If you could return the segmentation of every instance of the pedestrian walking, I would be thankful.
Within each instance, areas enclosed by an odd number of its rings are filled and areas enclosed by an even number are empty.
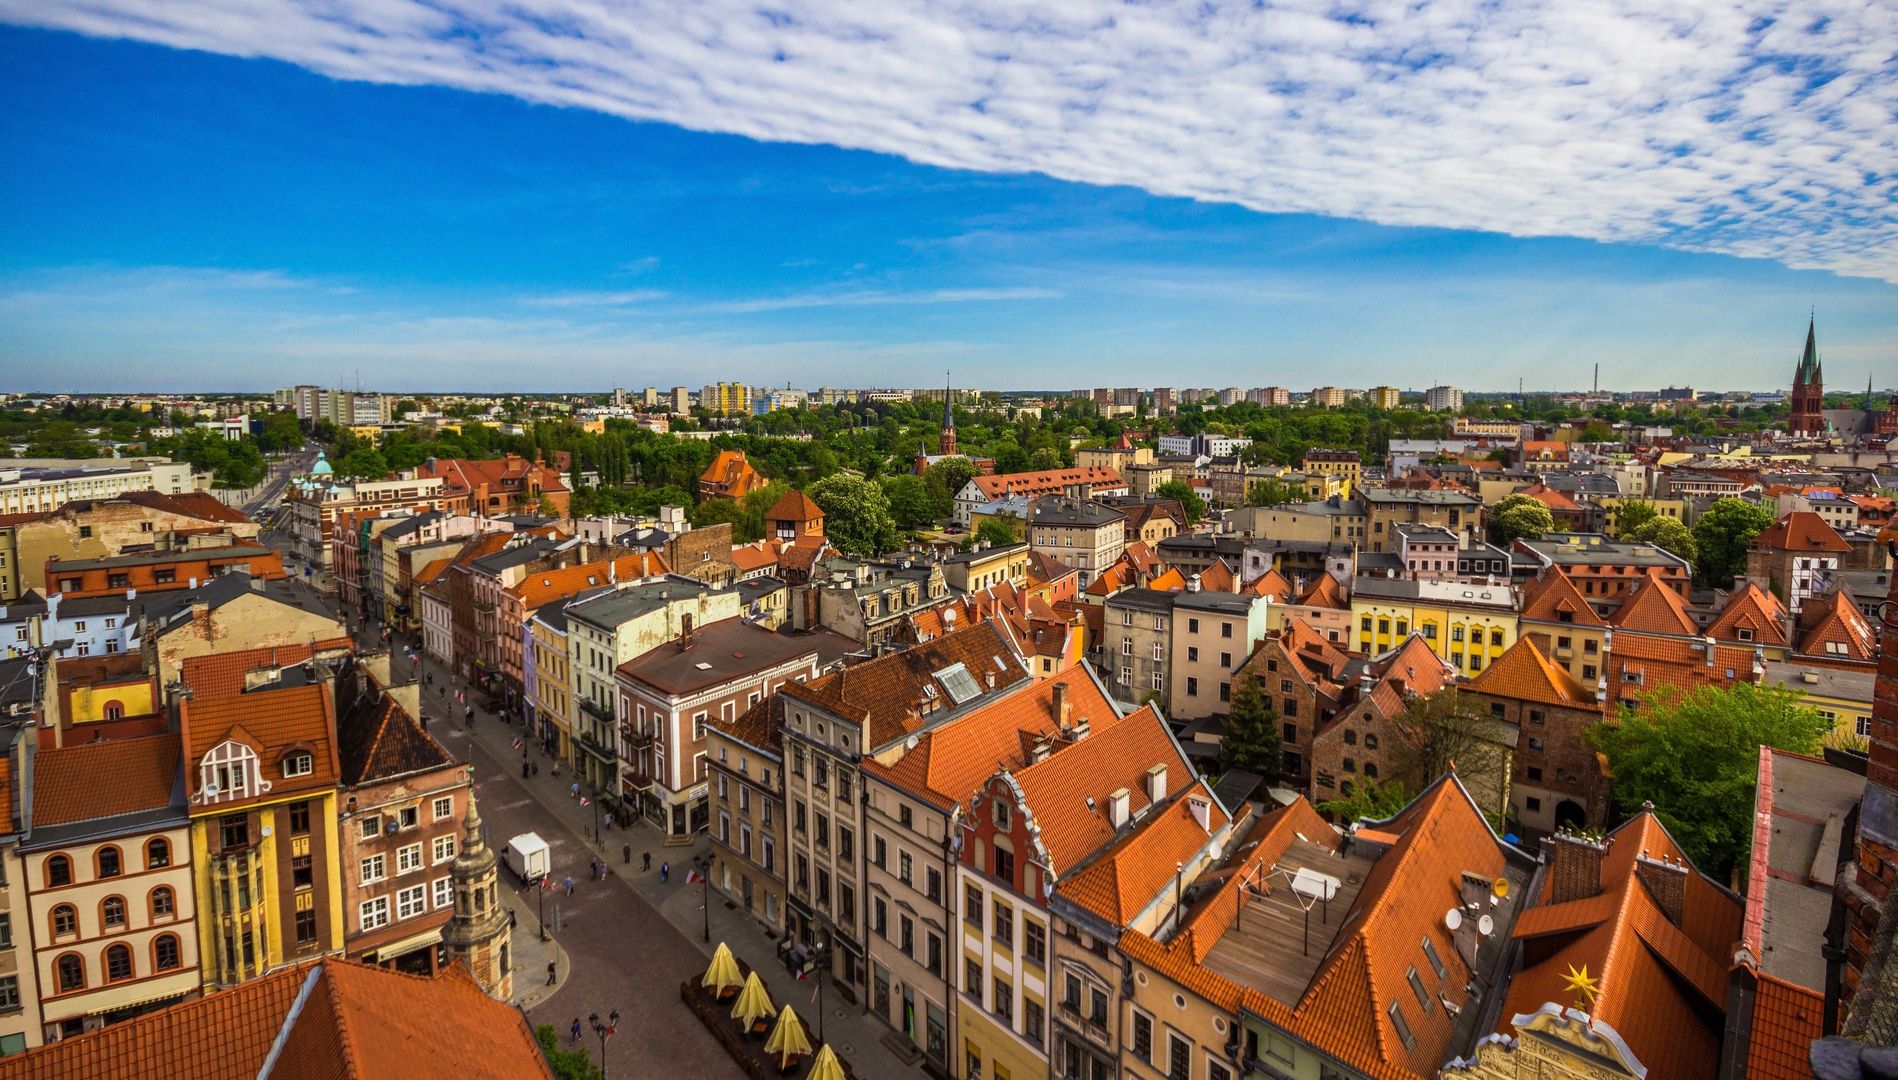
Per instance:
[[[611,829],[614,825],[614,815],[612,811],[608,811],[603,814],[604,828]]]
[[[651,852],[644,852],[642,855],[642,872],[650,872],[651,868]]]
[[[555,983],[557,974],[557,961],[550,960],[547,965],[547,985],[551,986]]]
[[[631,851],[630,844],[623,845],[623,860],[626,865],[630,865],[631,859]]]
[[[576,1017],[572,1022],[570,1030],[571,1034],[571,1041],[578,1042],[582,1030],[580,1020]]]
[[[524,779],[529,777],[531,770],[530,762],[523,761],[521,765],[521,774]]]
[[[532,775],[537,776],[540,770],[539,762],[533,762],[531,765],[531,771]]]
[[[572,896],[574,889],[574,882],[570,875],[563,878],[563,885],[566,895]]]
[[[570,785],[570,797],[577,801],[580,796],[580,785],[577,780]]]
[[[660,875],[662,883],[669,881],[669,862],[661,862]]]

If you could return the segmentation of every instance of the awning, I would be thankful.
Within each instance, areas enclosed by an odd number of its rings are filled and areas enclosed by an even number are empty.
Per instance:
[[[440,927],[367,951],[361,955],[364,962],[375,962],[403,955],[422,947],[439,944],[441,940]]]

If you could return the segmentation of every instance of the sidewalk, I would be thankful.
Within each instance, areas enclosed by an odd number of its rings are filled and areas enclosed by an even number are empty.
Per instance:
[[[478,742],[489,755],[509,765],[509,779],[525,793],[553,812],[572,834],[567,837],[542,837],[556,848],[557,863],[567,857],[568,843],[606,857],[613,878],[658,911],[708,958],[719,942],[727,944],[735,955],[757,971],[778,1008],[788,1004],[809,1021],[814,1038],[819,1028],[814,981],[797,982],[779,963],[774,941],[752,917],[727,906],[721,894],[710,895],[710,943],[704,940],[706,916],[700,897],[712,891],[686,880],[694,858],[705,853],[709,844],[702,834],[689,846],[666,846],[664,834],[639,818],[631,825],[602,830],[600,843],[591,840],[599,818],[595,806],[581,807],[571,795],[572,773],[564,767],[559,777],[552,776],[552,759],[526,738],[522,724],[499,719],[476,703],[476,722],[470,732],[463,724],[453,681],[445,699],[434,691],[452,673],[427,659],[421,669],[434,675],[435,685],[423,684],[422,694],[432,733],[443,734],[435,725],[453,726]],[[893,1031],[827,985],[823,992],[823,1035],[861,1077],[901,1076],[919,1072],[879,1042]],[[518,773],[521,751],[513,746],[522,738],[541,774],[524,779]],[[538,960],[539,980],[522,953],[516,976],[518,998],[521,980],[544,982],[545,958]],[[532,910],[522,910],[515,938],[532,937]],[[641,872],[642,854],[652,855],[652,871]],[[660,865],[670,863],[669,880],[660,881]],[[561,979],[564,983],[567,966],[563,952]],[[625,858],[625,846],[631,845],[630,865]],[[557,986],[535,1000],[549,996]]]
[[[504,904],[515,914],[517,921],[510,936],[513,970],[513,993],[510,1000],[523,1010],[530,1009],[555,994],[571,974],[571,962],[564,948],[550,934],[546,941],[542,940],[534,907],[511,891],[503,889],[500,893]],[[548,984],[546,974],[548,962],[555,963],[557,974],[554,983]]]

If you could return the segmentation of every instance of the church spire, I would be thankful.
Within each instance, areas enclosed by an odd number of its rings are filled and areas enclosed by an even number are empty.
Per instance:
[[[957,454],[957,438],[953,415],[951,380],[948,372],[945,372],[944,410],[939,442],[939,454],[943,456],[953,456]]]
[[[1801,385],[1823,384],[1821,364],[1816,347],[1816,317],[1809,322],[1808,334],[1796,376],[1797,382]]]

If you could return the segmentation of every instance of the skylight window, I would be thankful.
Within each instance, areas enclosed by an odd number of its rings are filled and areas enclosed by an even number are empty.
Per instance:
[[[959,662],[934,674],[936,680],[942,684],[944,690],[955,704],[959,706],[980,696],[982,691],[979,684],[963,663]]]

